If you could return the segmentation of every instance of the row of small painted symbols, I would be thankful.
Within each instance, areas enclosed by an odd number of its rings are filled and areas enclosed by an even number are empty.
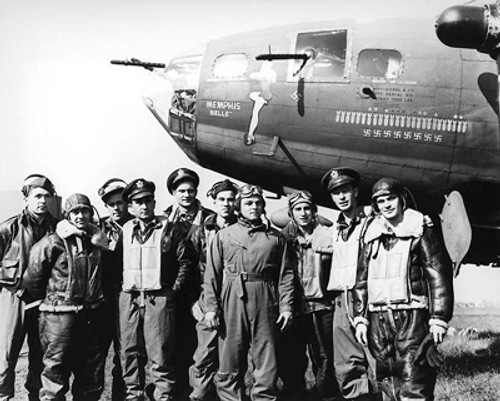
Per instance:
[[[468,128],[468,122],[458,117],[453,119],[449,118],[430,117],[418,116],[408,116],[396,114],[346,111],[340,110],[336,112],[335,122],[340,123],[355,124],[405,128],[429,130],[453,132],[454,133],[466,133]]]
[[[368,138],[394,139],[401,140],[407,140],[428,142],[441,143],[443,142],[443,135],[409,131],[392,130],[372,129],[368,128],[363,130],[363,137]]]

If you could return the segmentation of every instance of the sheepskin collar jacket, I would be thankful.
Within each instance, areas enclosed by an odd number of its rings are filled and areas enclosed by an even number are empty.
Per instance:
[[[29,265],[24,277],[24,283],[25,289],[34,300],[43,300],[40,311],[65,312],[76,311],[86,308],[93,308],[103,303],[101,254],[101,250],[107,250],[108,242],[104,233],[97,227],[92,225],[87,231],[81,231],[64,219],[57,225],[56,233],[46,236],[34,246],[31,252]]]
[[[357,279],[353,294],[354,302],[354,317],[366,317],[368,306],[368,271],[371,259],[376,258],[380,247],[389,250],[393,248],[395,243],[401,240],[410,240],[409,256],[407,265],[408,273],[408,300],[400,302],[410,304],[415,299],[427,298],[430,318],[447,322],[452,318],[454,295],[453,297],[452,265],[444,245],[441,233],[433,225],[429,218],[414,210],[407,209],[402,223],[396,227],[389,226],[380,214],[374,218],[361,241],[362,247],[358,263],[357,274]]]

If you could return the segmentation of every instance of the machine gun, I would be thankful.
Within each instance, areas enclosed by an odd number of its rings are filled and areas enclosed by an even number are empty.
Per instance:
[[[142,67],[150,71],[152,71],[156,68],[164,68],[167,66],[163,63],[157,63],[147,62],[139,61],[141,60],[134,58],[130,58],[132,59],[120,60],[110,60],[111,64],[119,65],[130,66]]]

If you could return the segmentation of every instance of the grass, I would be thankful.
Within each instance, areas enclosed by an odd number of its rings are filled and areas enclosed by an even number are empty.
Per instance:
[[[439,374],[435,391],[436,401],[487,401],[500,400],[500,308],[485,308],[457,307],[453,319],[450,323],[452,329],[439,349],[445,357],[445,362]],[[16,395],[13,401],[20,401],[27,399],[27,394],[23,386],[27,369],[27,361],[26,354],[24,350],[18,363],[16,381]],[[101,400],[110,401],[110,383],[111,357],[109,357],[106,372],[106,388]],[[472,332],[467,335],[459,335],[459,330],[473,326],[478,332]],[[71,395],[67,398],[71,401]]]

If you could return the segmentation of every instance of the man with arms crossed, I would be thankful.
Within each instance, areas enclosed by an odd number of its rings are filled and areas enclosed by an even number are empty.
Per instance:
[[[38,322],[39,316],[38,305],[31,304],[26,293],[23,297],[22,282],[22,277],[28,266],[29,254],[32,246],[48,233],[54,232],[57,221],[48,211],[48,202],[55,194],[55,188],[49,179],[42,175],[34,174],[27,177],[23,183],[22,192],[26,206],[20,214],[0,224],[0,400],[7,400],[14,397],[15,368],[26,332],[28,337],[29,355],[28,353],[29,367],[26,384],[29,400],[38,400],[41,385],[40,374],[43,369],[42,354],[38,332]]]

